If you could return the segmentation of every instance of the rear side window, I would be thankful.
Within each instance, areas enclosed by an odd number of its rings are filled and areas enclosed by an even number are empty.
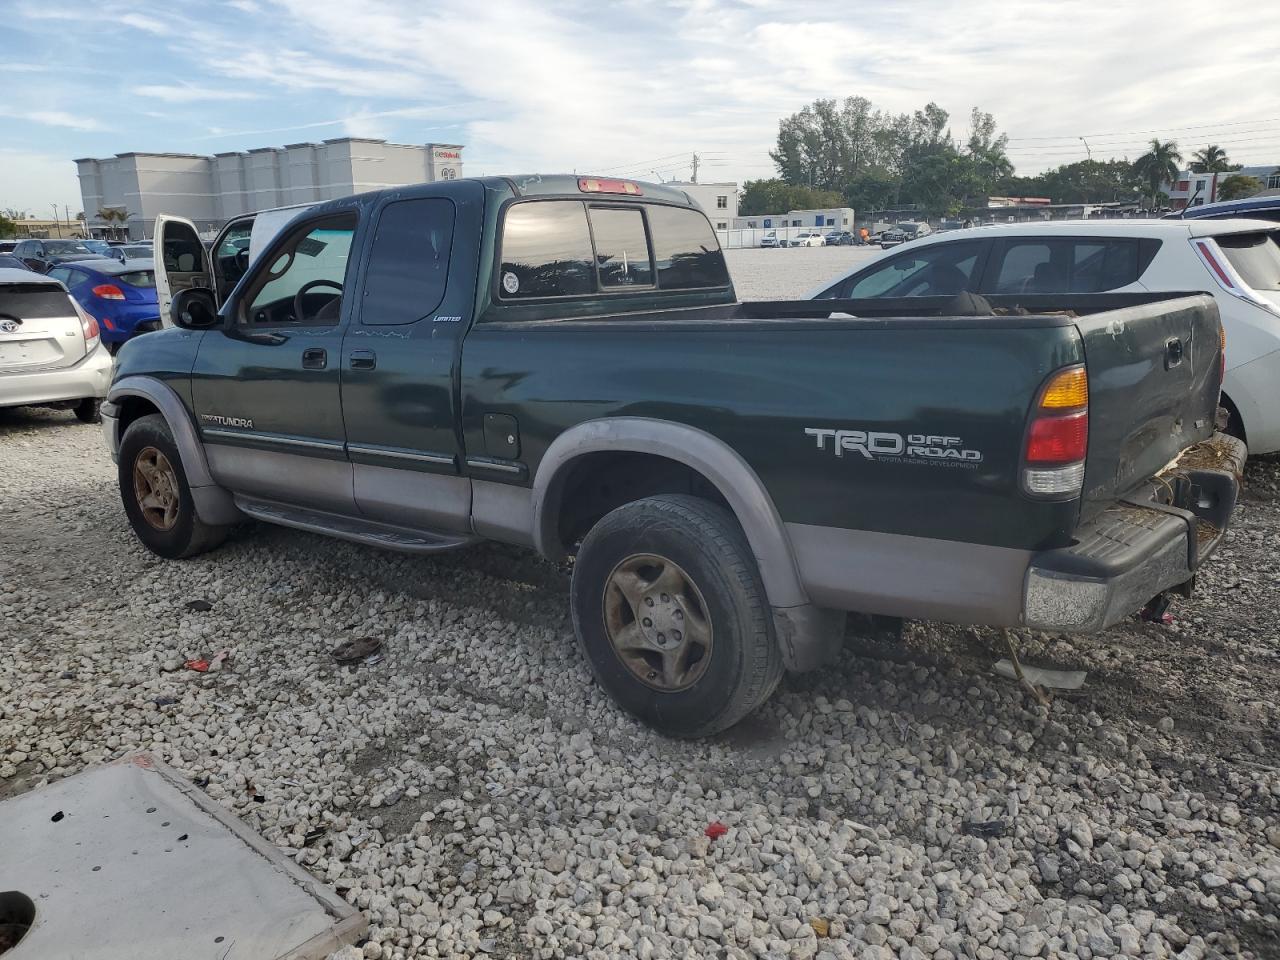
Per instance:
[[[1280,245],[1277,234],[1248,234],[1243,235],[1220,236],[1215,239],[1234,269],[1252,289],[1262,291],[1280,291]]]
[[[992,269],[992,292],[1000,294],[1036,293],[1041,294],[1074,293],[1092,293],[1113,290],[1136,282],[1154,254],[1154,247],[1147,251],[1136,238],[1030,238],[1026,240],[1006,241],[998,246]]]
[[[155,278],[154,271],[148,270],[140,270],[119,274],[118,279],[126,284],[138,288],[155,288]]]
[[[652,205],[646,207],[650,225],[659,289],[707,288],[727,286],[730,281],[724,255],[709,223],[704,215],[693,209]]]
[[[7,317],[19,320],[76,316],[76,312],[67,293],[52,284],[44,283],[35,284],[20,283],[0,285],[0,318]]]
[[[533,201],[513,204],[506,213],[503,229],[499,278],[499,295],[506,300],[540,297],[580,296],[656,285],[660,289],[689,289],[727,286],[730,282],[725,260],[712,228],[702,213],[687,208],[650,205],[623,207],[590,206],[580,201]]]
[[[360,316],[363,325],[401,325],[414,322],[433,313],[443,300],[448,277],[455,218],[454,204],[446,198],[426,198],[394,202],[383,208],[376,225],[365,281]]]
[[[507,210],[501,244],[501,264],[499,280],[502,297],[506,299],[581,295],[593,293],[596,289],[592,244],[584,204],[577,201],[541,201],[514,204]]]
[[[639,208],[603,208],[594,207],[589,211],[601,289],[653,285],[653,267],[650,258],[643,215]]]

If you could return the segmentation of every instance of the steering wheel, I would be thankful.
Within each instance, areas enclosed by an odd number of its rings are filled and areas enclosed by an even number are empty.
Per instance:
[[[343,285],[339,282],[321,278],[307,282],[295,293],[293,302],[294,310],[294,317],[296,322],[303,322],[303,294],[316,287],[325,286],[336,288],[339,292],[339,298],[343,290]]]

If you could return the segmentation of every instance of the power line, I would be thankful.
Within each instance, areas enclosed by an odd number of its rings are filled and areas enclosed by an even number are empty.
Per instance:
[[[1165,133],[1173,131],[1204,129],[1212,129],[1261,123],[1273,123],[1280,122],[1280,118],[1270,118],[1181,126],[1176,126],[1156,129],[1109,133],[1087,133],[1083,135],[1092,138],[1118,137]],[[1019,141],[1069,140],[1078,139],[1080,134],[1073,135],[1025,137],[1009,137],[1010,142]]]

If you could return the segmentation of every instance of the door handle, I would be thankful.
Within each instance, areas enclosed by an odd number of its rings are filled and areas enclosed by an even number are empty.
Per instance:
[[[302,354],[302,365],[304,369],[325,369],[327,365],[327,353],[325,349],[321,348],[306,348]]]
[[[352,369],[365,370],[371,370],[376,368],[376,354],[371,350],[360,349],[352,351],[349,358],[349,364]]]

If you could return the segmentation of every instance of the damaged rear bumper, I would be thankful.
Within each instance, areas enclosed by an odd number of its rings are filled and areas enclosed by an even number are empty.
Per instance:
[[[1075,545],[1034,554],[1024,582],[1023,619],[1026,626],[1044,630],[1086,633],[1103,630],[1137,611],[1160,592],[1181,588],[1189,592],[1197,568],[1214,550],[1223,537],[1237,497],[1246,448],[1240,441],[1219,433],[1212,438],[1187,450],[1174,465],[1131,497],[1117,503],[1079,528]]]

